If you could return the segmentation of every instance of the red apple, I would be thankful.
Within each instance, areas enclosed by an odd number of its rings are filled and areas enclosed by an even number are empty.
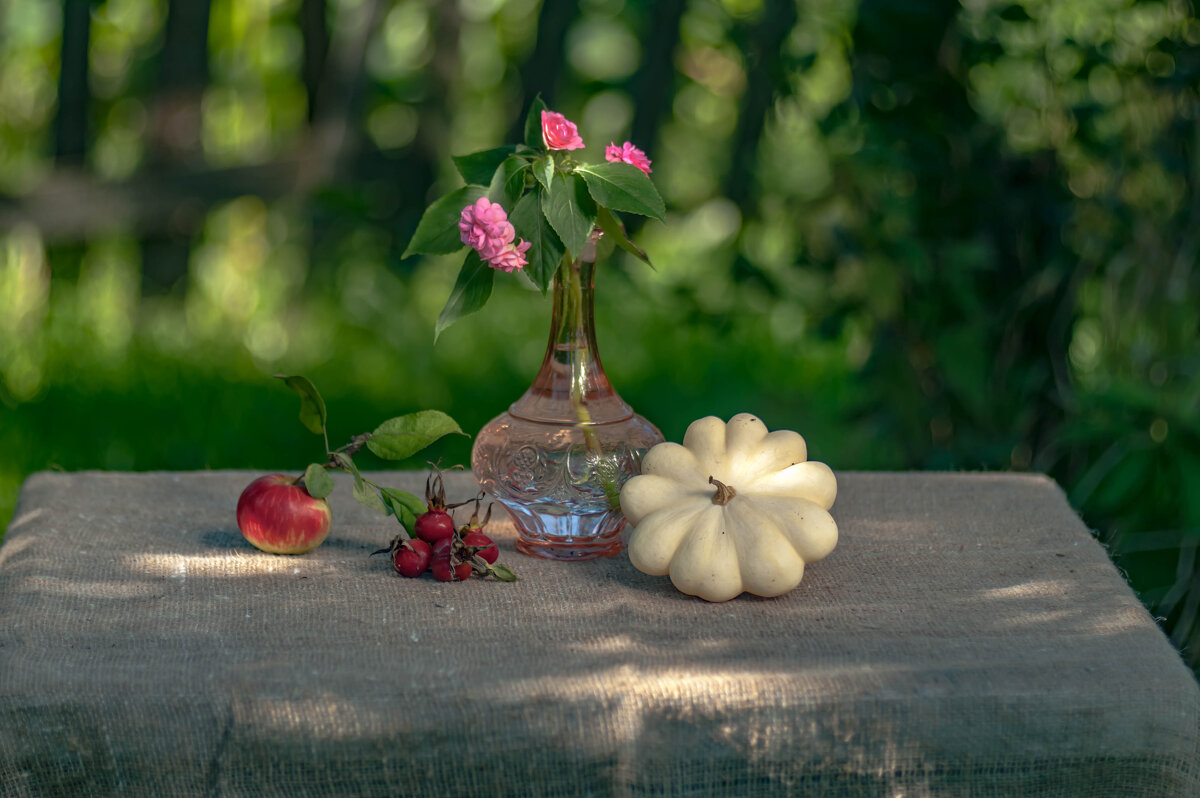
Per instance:
[[[325,540],[331,525],[331,512],[327,500],[313,498],[296,478],[281,474],[272,474],[255,479],[241,494],[237,507],[237,523],[246,540],[262,551],[277,554],[303,554],[317,547]]]

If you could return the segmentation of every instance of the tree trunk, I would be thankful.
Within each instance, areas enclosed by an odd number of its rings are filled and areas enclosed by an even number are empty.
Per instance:
[[[165,25],[163,46],[159,63],[159,83],[150,114],[149,168],[152,174],[172,169],[175,165],[200,162],[202,158],[201,125],[201,108],[204,90],[208,81],[208,35],[211,0],[170,0]],[[193,208],[193,213],[173,212],[166,230],[145,234],[141,240],[143,294],[158,294],[171,291],[187,273],[191,241],[203,219],[203,199],[183,197],[179,207]]]
[[[538,16],[536,42],[533,53],[520,69],[520,78],[522,90],[522,106],[527,109],[535,97],[540,94],[547,105],[553,107],[557,80],[564,67],[566,34],[578,12],[578,3],[555,0],[544,0]],[[525,115],[521,114],[513,122],[507,141],[523,141]]]
[[[649,152],[653,150],[664,113],[671,108],[674,91],[674,52],[678,43],[681,19],[686,5],[685,0],[664,0],[654,5],[652,21],[644,47],[642,68],[632,77],[630,91],[634,102],[635,112],[632,124],[631,139],[634,144]]]
[[[725,182],[725,195],[741,208],[751,199],[755,169],[758,161],[758,150],[767,115],[770,111],[775,97],[787,88],[787,76],[782,74],[779,61],[781,48],[797,21],[796,3],[791,0],[768,0],[762,16],[750,31],[747,44],[743,49],[747,63],[747,87],[742,99],[737,126],[730,148],[733,156]]]
[[[211,1],[207,0],[172,0],[169,4],[159,65],[159,83],[152,113],[151,144],[151,160],[156,163],[196,159],[200,153],[201,100],[208,81],[208,33]]]
[[[310,123],[314,120],[316,114],[319,88],[323,79],[330,42],[329,32],[326,18],[327,8],[325,0],[302,0],[299,19],[304,46],[304,58],[302,68],[302,79],[305,86],[307,101],[307,116]]]
[[[88,77],[88,55],[90,34],[91,0],[64,0],[62,11],[62,40],[57,113],[55,123],[55,160],[60,165],[82,165],[86,157],[88,128],[87,119],[90,99]]]

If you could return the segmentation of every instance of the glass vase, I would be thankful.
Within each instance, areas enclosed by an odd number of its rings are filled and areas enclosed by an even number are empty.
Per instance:
[[[613,555],[621,551],[624,520],[619,507],[619,490],[627,479],[639,473],[642,455],[664,438],[656,427],[638,414],[615,392],[605,373],[597,350],[593,311],[595,254],[598,233],[594,233],[577,260],[564,259],[553,281],[553,305],[549,339],[543,362],[531,386],[508,410],[485,425],[476,438],[471,457],[472,469],[482,488],[511,514],[519,533],[517,548],[526,554],[553,559],[580,560]]]

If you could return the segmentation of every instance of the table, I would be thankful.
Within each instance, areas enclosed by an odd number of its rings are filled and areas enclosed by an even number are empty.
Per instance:
[[[515,552],[512,527],[493,523],[503,555],[522,581],[449,584],[399,578],[373,550],[388,543],[399,527],[356,504],[342,475],[331,498],[336,525],[325,545],[304,557],[269,556],[247,546],[237,530],[233,509],[252,472],[38,474],[27,479],[0,554],[0,795],[171,795],[483,795],[1164,796],[1200,796],[1200,687],[1052,481],[1036,474],[842,473],[834,510],[842,538],[833,555],[809,568],[799,589],[783,597],[711,604],[676,593],[667,580],[637,573],[623,556],[571,565],[534,560]],[[384,485],[419,490],[422,473],[374,474]],[[474,495],[470,473],[450,473],[450,499]]]

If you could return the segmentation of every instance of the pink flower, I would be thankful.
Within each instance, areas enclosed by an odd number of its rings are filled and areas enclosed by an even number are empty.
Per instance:
[[[485,259],[490,257],[512,241],[515,236],[515,231],[508,219],[503,207],[497,203],[491,203],[486,197],[482,197],[474,203],[465,207],[460,215],[459,226],[462,242],[478,250]]]
[[[485,197],[481,197],[474,203],[463,207],[458,225],[463,243],[477,250],[483,260],[487,261],[491,267],[509,272],[527,265],[523,254],[531,245],[527,242],[513,243],[516,236],[514,227],[508,220],[507,214],[500,204],[491,202]]]
[[[518,245],[510,243],[487,261],[492,268],[510,273],[527,265],[524,255],[531,245],[522,239]]]
[[[511,240],[514,233],[502,206],[490,202],[486,197],[482,197],[474,203],[467,206],[462,210],[458,224],[462,242],[478,250],[491,247],[494,240],[501,240],[497,246],[501,246]]]
[[[651,161],[646,157],[645,153],[627,140],[623,145],[619,146],[612,142],[605,150],[605,157],[608,162],[623,162],[635,166],[649,176],[652,171],[650,167]]]
[[[560,113],[544,110],[541,113],[543,140],[549,150],[572,150],[584,148],[585,145],[578,133],[577,126]]]

